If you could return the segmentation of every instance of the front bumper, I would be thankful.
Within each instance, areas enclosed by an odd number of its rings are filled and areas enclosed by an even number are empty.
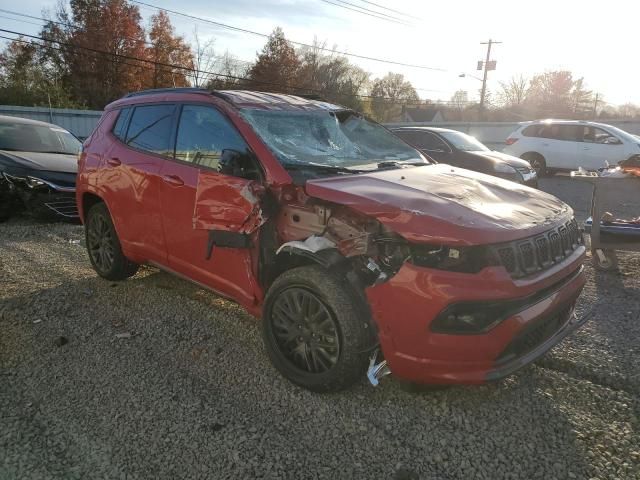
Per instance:
[[[488,268],[475,275],[433,270],[406,264],[387,282],[367,289],[366,293],[377,325],[381,349],[392,373],[403,379],[419,383],[446,384],[476,384],[504,377],[539,357],[584,323],[586,319],[574,320],[572,312],[586,281],[581,267],[586,250],[581,246],[560,265],[525,279],[514,280],[501,268]],[[486,333],[470,335],[435,333],[430,330],[430,323],[449,305],[459,302],[496,302],[530,297],[546,289],[545,296],[525,305]]]
[[[5,175],[0,178],[0,189],[2,198],[11,211],[6,213],[12,214],[21,209],[25,209],[28,213],[41,218],[62,218],[72,220],[78,219],[78,213],[75,195],[75,186],[61,186],[44,182],[40,185],[30,186],[20,178]]]

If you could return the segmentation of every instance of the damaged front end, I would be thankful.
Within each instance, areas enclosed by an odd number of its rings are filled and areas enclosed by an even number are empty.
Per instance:
[[[78,218],[78,213],[75,198],[75,175],[55,172],[45,172],[46,174],[11,173],[3,172],[0,176],[0,197],[2,204],[0,216],[8,216],[24,209],[31,214],[40,218],[62,218],[72,220]]]

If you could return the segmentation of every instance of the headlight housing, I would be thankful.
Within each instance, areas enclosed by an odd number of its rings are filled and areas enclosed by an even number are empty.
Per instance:
[[[3,175],[7,181],[13,184],[19,184],[24,185],[31,189],[34,189],[49,186],[47,182],[32,176],[17,176],[4,173]]]
[[[415,265],[423,267],[463,273],[476,273],[489,266],[496,266],[500,265],[499,259],[495,255],[492,250],[484,246],[458,247],[454,247],[427,245],[412,245],[410,251],[410,256],[409,261]]]
[[[504,174],[510,175],[514,175],[518,173],[516,169],[506,163],[500,162],[498,162],[494,164],[494,172]]]

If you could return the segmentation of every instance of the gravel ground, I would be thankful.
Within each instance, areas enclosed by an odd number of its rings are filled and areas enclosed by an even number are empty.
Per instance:
[[[640,255],[620,255],[621,274],[599,274],[587,266],[589,283],[582,300],[582,311],[594,308],[595,316],[584,328],[536,364],[497,384],[410,392],[392,378],[385,378],[377,389],[362,383],[341,394],[317,395],[292,386],[271,367],[262,346],[258,323],[235,305],[156,269],[145,268],[131,280],[117,284],[98,279],[89,266],[79,225],[36,224],[23,218],[0,225],[0,479],[171,478],[494,479],[640,479]],[[589,191],[564,178],[543,180],[543,188],[571,202],[583,219]]]

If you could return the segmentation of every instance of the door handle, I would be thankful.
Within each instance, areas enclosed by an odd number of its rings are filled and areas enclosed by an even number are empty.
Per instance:
[[[179,187],[184,185],[184,181],[179,176],[175,175],[166,175],[162,177],[164,182],[173,186]]]
[[[107,160],[107,164],[113,167],[116,167],[121,165],[121,163],[120,159],[116,157],[112,157]]]

